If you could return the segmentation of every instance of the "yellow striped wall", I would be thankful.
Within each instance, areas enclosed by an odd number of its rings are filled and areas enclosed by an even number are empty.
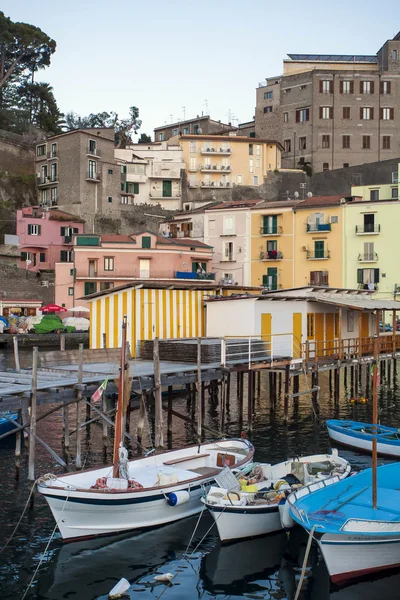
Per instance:
[[[150,340],[156,337],[161,339],[197,337],[205,335],[205,313],[204,300],[209,296],[214,294],[215,290],[173,290],[145,289],[142,288],[116,292],[90,301],[90,348],[97,349],[105,347],[112,348],[121,347],[121,327],[123,316],[127,314],[128,322],[127,337],[134,357],[136,355],[137,343],[141,340]]]

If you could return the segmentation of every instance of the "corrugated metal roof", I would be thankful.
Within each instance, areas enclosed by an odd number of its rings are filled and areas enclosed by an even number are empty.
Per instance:
[[[400,302],[391,300],[379,300],[370,295],[345,294],[313,293],[301,293],[297,295],[288,295],[282,294],[274,296],[267,294],[258,297],[258,300],[270,300],[274,301],[281,300],[289,301],[290,300],[299,301],[299,300],[315,302],[319,302],[336,306],[346,307],[356,310],[368,310],[372,311],[379,310],[400,310]]]

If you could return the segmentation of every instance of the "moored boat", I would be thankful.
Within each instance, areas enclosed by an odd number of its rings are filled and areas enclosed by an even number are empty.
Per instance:
[[[237,475],[238,481],[234,481],[227,487],[212,486],[208,493],[202,501],[208,509],[215,520],[220,537],[223,542],[244,538],[259,536],[278,531],[284,527],[291,527],[293,522],[285,506],[286,497],[293,489],[297,489],[314,482],[329,479],[333,481],[337,481],[348,476],[351,470],[349,463],[338,455],[337,451],[333,450],[331,454],[323,454],[293,458],[276,465],[264,464],[256,464],[246,477],[242,473]]]
[[[16,422],[18,418],[18,414],[16,413],[8,412],[4,412],[0,414],[0,435],[12,430],[17,430],[17,428],[14,424],[14,422]]]
[[[329,435],[334,442],[364,451],[372,452],[372,447],[374,435],[374,428],[376,428],[377,452],[383,455],[400,457],[400,433],[399,429],[394,428],[378,424],[375,426],[371,424],[348,420],[327,420],[326,423]]]

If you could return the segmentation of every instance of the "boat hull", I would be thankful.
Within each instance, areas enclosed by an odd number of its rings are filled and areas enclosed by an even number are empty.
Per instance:
[[[207,507],[215,521],[221,541],[224,542],[259,536],[278,531],[282,529],[278,506],[256,508],[252,509],[249,507],[223,507],[207,504]]]
[[[338,431],[333,428],[328,426],[328,432],[331,439],[340,444],[368,452],[372,452],[372,439],[365,439],[353,436],[342,431]],[[377,441],[377,453],[382,455],[400,457],[400,446],[395,446],[391,444],[386,444],[383,442]]]
[[[386,535],[378,536],[354,534],[324,534],[317,540],[323,556],[331,579],[334,583],[339,583],[364,576],[375,572],[400,566],[400,536],[394,536]]]

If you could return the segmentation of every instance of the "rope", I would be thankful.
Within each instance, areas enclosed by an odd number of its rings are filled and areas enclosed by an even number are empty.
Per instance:
[[[308,539],[306,550],[303,562],[301,574],[299,582],[294,599],[294,600],[298,600],[301,590],[304,578],[308,560],[310,550],[314,532],[316,526],[314,525],[310,531],[310,533]]]
[[[29,504],[37,482],[36,480],[33,484],[31,489],[27,500],[20,517],[11,535],[8,539],[3,547],[1,548],[0,553],[1,554],[9,544],[13,538],[21,522],[24,515]]]

